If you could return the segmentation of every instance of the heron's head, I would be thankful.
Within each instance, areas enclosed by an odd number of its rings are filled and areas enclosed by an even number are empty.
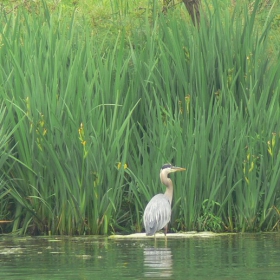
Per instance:
[[[169,177],[168,175],[171,173],[178,172],[178,171],[182,171],[186,170],[186,168],[178,167],[174,166],[170,164],[164,164],[161,169],[160,172],[160,176],[164,176]]]

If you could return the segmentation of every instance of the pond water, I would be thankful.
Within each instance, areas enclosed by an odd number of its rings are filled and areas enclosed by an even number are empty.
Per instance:
[[[0,279],[7,279],[117,279],[189,279],[193,280],[210,279],[216,280],[223,279],[259,279],[263,280],[280,279],[280,234],[271,233],[269,234],[242,234],[208,237],[196,237],[180,239],[168,239],[167,244],[162,240],[145,239],[137,240],[118,240],[101,237],[52,237],[44,238],[40,237],[14,238],[0,235]]]

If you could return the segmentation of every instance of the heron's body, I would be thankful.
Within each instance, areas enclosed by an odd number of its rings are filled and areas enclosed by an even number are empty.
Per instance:
[[[146,207],[144,214],[144,222],[146,233],[147,236],[153,235],[158,231],[165,227],[170,221],[171,215],[171,202],[165,194],[156,194],[150,201]]]
[[[173,172],[182,171],[186,169],[184,168],[172,166],[171,164],[165,164],[161,169],[160,173],[160,177],[161,181],[166,187],[166,192],[163,194],[158,194],[153,197],[148,204],[145,209],[143,218],[146,234],[148,236],[153,235],[158,231],[165,227],[165,236],[167,231],[167,226],[170,221],[171,217],[171,207],[173,195],[173,185],[171,180],[168,175]]]

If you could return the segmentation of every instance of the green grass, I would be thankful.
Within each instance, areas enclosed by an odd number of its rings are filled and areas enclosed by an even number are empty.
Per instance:
[[[133,8],[128,1],[112,1],[105,7],[112,12],[104,24],[88,24],[92,17],[91,12],[84,16],[79,2],[75,11],[69,1],[60,4],[35,1],[31,6],[22,5],[12,12],[5,7],[1,17],[0,79],[2,104],[0,116],[2,139],[0,143],[1,157],[0,220],[12,220],[1,231],[24,234],[109,234],[117,231],[126,232],[141,231],[143,210],[151,197],[165,188],[159,182],[159,168],[167,161],[188,169],[173,177],[175,188],[171,227],[176,230],[253,231],[278,229],[279,213],[280,115],[279,94],[280,78],[279,53],[269,42],[275,27],[275,19],[266,14],[262,27],[256,23],[260,13],[260,5],[249,6],[239,4],[235,7],[221,6],[216,1],[204,6],[204,14],[199,30],[194,27],[183,9],[175,8],[165,16],[159,13],[161,6],[151,5],[132,22],[131,17]],[[100,33],[96,27],[101,26]]]

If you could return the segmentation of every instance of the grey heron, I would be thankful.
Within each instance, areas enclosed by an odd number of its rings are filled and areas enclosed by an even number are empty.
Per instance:
[[[173,184],[170,178],[169,179],[169,174],[174,172],[187,170],[185,168],[177,167],[170,164],[164,164],[160,171],[160,179],[162,183],[166,186],[166,190],[164,194],[157,194],[150,200],[145,209],[143,218],[146,235],[149,236],[155,235],[156,232],[164,228],[164,232],[166,237],[167,230],[167,226],[171,218],[171,206],[173,195]]]

